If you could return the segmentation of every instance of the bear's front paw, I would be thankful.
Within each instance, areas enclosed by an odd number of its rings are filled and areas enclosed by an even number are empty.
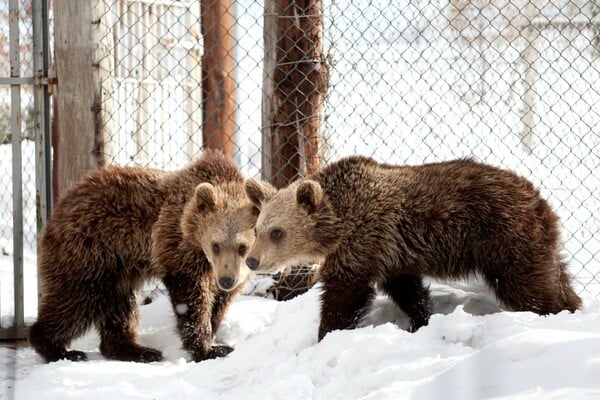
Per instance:
[[[209,359],[213,359],[222,357],[226,356],[234,350],[234,348],[229,346],[223,345],[215,345],[206,353],[202,355],[198,354],[194,356],[194,361],[198,362]]]
[[[145,347],[133,342],[128,342],[127,341],[116,344],[103,342],[100,347],[101,353],[108,359],[113,359],[121,361],[128,361],[148,363],[153,362],[160,361],[163,359],[161,351],[149,347]]]
[[[88,359],[87,355],[84,352],[75,350],[70,350],[72,351],[67,351],[65,352],[63,357],[60,357],[71,361],[77,362],[75,361],[87,361]]]
[[[137,361],[146,363],[162,361],[163,359],[162,352],[158,350],[151,348],[146,347],[139,353],[139,357]]]
[[[209,359],[222,357],[226,356],[234,350],[234,348],[229,346],[223,345],[216,345],[212,347],[212,349],[208,352],[207,357]]]

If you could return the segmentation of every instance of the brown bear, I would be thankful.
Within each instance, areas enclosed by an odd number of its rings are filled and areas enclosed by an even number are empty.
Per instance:
[[[258,212],[245,194],[243,177],[234,162],[218,151],[206,150],[200,157],[179,171],[167,172],[136,167],[109,166],[93,172],[69,189],[57,204],[40,240],[38,250],[38,266],[43,295],[40,300],[38,319],[30,328],[29,339],[36,351],[47,361],[88,359],[84,352],[66,349],[70,342],[94,325],[101,336],[100,351],[106,358],[127,361],[150,362],[163,359],[160,351],[139,345],[136,335],[138,309],[135,293],[150,278],[161,278],[168,291],[176,315],[178,331],[184,347],[196,361],[223,356],[234,350],[230,347],[213,345],[213,337],[233,297],[240,291],[250,274],[245,264],[245,253],[254,240],[253,228]]]
[[[396,166],[379,163],[368,157],[353,156],[331,164],[309,178],[302,179],[277,192],[254,180],[245,181],[247,194],[261,210],[256,225],[256,239],[245,260],[251,270],[269,271],[297,262],[322,263],[319,273],[322,284],[321,322],[318,335],[319,340],[332,330],[353,328],[365,313],[374,297],[376,285],[407,313],[413,331],[427,324],[430,316],[429,291],[423,284],[423,277],[462,279],[476,273],[483,277],[502,304],[515,311],[532,311],[542,315],[567,310],[573,312],[581,306],[581,301],[572,288],[566,265],[559,254],[561,243],[557,216],[530,182],[512,172],[467,159],[413,166]]]

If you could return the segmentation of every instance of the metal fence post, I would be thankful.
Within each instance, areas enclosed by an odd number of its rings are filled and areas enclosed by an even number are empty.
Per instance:
[[[48,76],[49,60],[48,15],[48,7],[47,0],[34,0],[32,4],[33,18],[33,71],[35,80],[34,89],[35,127],[34,125],[35,148],[36,183],[36,215],[37,233],[40,234],[50,215],[52,203],[50,155],[51,131],[50,117],[49,80]],[[42,296],[41,286],[38,279],[38,298]]]
[[[27,191],[29,187],[24,170],[34,167],[33,162],[23,162],[23,153],[30,147],[23,147],[23,128],[30,129],[23,123],[28,114],[24,116],[22,111],[24,98],[31,99],[29,93],[33,93],[33,130],[35,139],[35,176],[36,184],[35,203],[36,211],[35,226],[38,234],[49,217],[51,206],[50,171],[49,163],[50,159],[50,103],[48,85],[53,80],[48,78],[49,55],[48,0],[33,0],[31,4],[31,19],[32,23],[31,42],[21,43],[25,36],[20,29],[20,19],[23,18],[22,0],[10,0],[8,9],[9,29],[9,45],[10,77],[0,77],[0,84],[10,86],[10,123],[12,166],[12,199],[13,279],[14,299],[13,310],[14,318],[10,326],[0,326],[0,339],[23,339],[27,337],[27,328],[25,321],[24,248],[29,239],[25,237],[25,227],[29,228],[33,226],[32,221],[27,221],[28,212],[24,208],[31,199]],[[22,76],[22,70],[27,70],[27,57],[23,60],[23,54],[28,54],[32,51],[33,76]],[[22,85],[32,85],[32,92],[28,88],[22,97]]]
[[[23,202],[22,181],[21,125],[21,101],[20,84],[16,82],[11,85],[11,125],[12,147],[12,174],[13,196],[13,261],[14,295],[14,316],[12,336],[17,337],[21,336],[17,330],[24,326],[24,304],[23,281],[23,213],[22,206]],[[10,78],[20,78],[20,50],[19,27],[19,8],[18,0],[9,0],[9,7],[10,66]]]
[[[50,215],[51,209],[50,158],[50,105],[48,84],[52,81],[48,78],[49,60],[48,15],[48,7],[47,0],[34,0],[32,4],[33,9],[33,69],[35,82],[34,91],[34,103],[36,122],[34,127],[36,144],[36,204],[37,230],[39,234]]]

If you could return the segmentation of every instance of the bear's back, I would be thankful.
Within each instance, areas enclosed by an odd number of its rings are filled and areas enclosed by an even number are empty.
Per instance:
[[[56,204],[48,227],[58,224],[62,230],[81,229],[95,230],[98,226],[117,222],[121,219],[131,222],[136,221],[140,222],[157,217],[165,194],[159,184],[160,179],[166,174],[162,171],[136,167],[126,167],[106,166],[89,174],[79,182],[70,187]]]
[[[224,155],[221,151],[210,149],[205,149],[201,156],[192,161],[185,167],[181,170],[169,173],[163,176],[160,181],[161,190],[168,194],[166,201],[170,203],[181,204],[185,202],[192,194],[195,188],[199,183],[208,182],[214,185],[229,183],[243,183],[244,179],[238,167],[232,159]]]
[[[377,163],[370,159],[354,157],[331,164],[316,175],[332,207],[342,223],[344,242],[353,247],[361,247],[354,256],[363,255],[366,261],[381,258],[380,265],[397,263],[396,254],[406,258],[411,254],[421,254],[422,259],[412,261],[413,265],[453,265],[464,257],[464,244],[474,240],[481,244],[494,243],[496,247],[501,243],[512,245],[523,239],[524,232],[546,247],[557,247],[558,218],[530,181],[512,172],[466,159],[412,166],[395,166]],[[386,252],[374,254],[366,249],[380,248],[381,243],[388,243]],[[436,260],[427,258],[432,254],[438,255]]]
[[[355,156],[332,163],[314,176],[319,181],[329,199],[341,218],[355,216],[360,219],[377,219],[383,216],[392,217],[399,212],[419,213],[434,209],[467,214],[460,217],[466,218],[477,213],[505,213],[510,210],[517,212],[528,212],[532,210],[544,208],[545,202],[531,182],[512,172],[468,159],[463,159],[412,166],[396,166],[377,162],[371,158]]]

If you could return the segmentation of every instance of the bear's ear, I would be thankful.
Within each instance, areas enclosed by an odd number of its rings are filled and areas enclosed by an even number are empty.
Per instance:
[[[255,179],[250,178],[245,181],[245,190],[247,195],[255,207],[260,209],[262,204],[267,202],[277,193],[277,189],[269,183],[264,181],[255,180]]]
[[[215,211],[217,207],[217,193],[215,187],[211,184],[207,182],[203,182],[196,187],[194,197],[195,195],[196,206],[197,210],[201,213]]]
[[[323,192],[321,187],[319,183],[313,180],[307,179],[298,184],[296,191],[296,196],[297,202],[307,210],[309,214],[315,212],[318,207],[321,203],[323,196]]]

